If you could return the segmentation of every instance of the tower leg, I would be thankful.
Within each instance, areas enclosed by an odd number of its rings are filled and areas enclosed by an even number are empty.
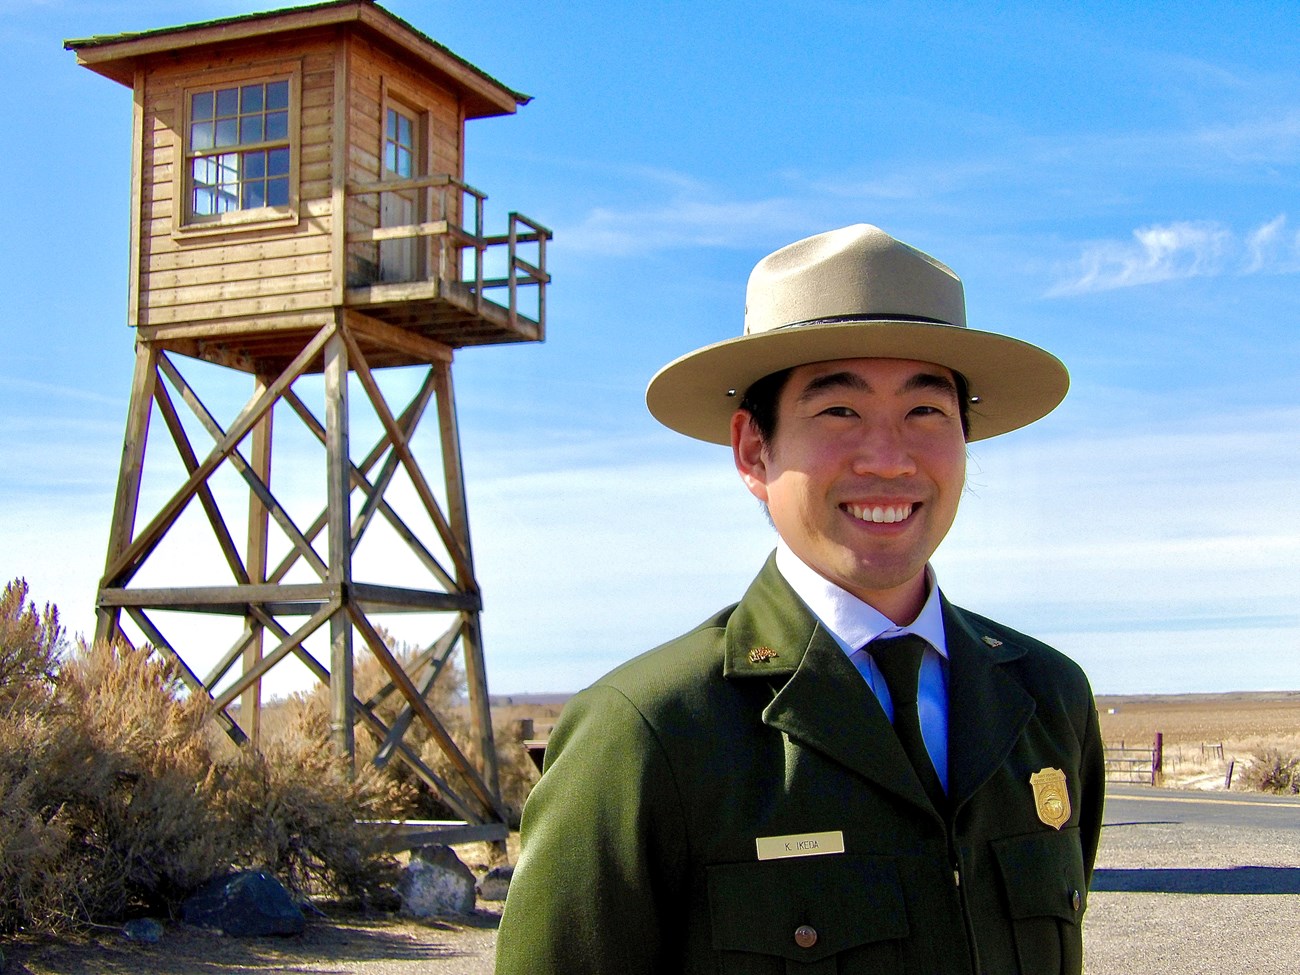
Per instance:
[[[438,362],[431,367],[436,370],[436,391],[448,506],[448,518],[454,533],[463,547],[471,573],[469,577],[458,577],[458,584],[463,591],[478,593],[478,584],[472,573],[473,566],[466,495],[450,362]],[[478,610],[462,614],[464,629],[463,648],[472,727],[480,757],[482,776],[495,797],[500,798],[499,777]]]
[[[331,659],[330,682],[332,710],[331,730],[333,743],[338,752],[355,764],[355,719],[352,626],[348,611],[352,595],[350,512],[350,462],[347,346],[337,329],[325,347],[326,432],[329,580],[335,607],[330,622]]]
[[[256,491],[249,490],[249,505],[247,548],[248,555],[246,567],[250,583],[257,585],[266,583],[269,510]],[[269,488],[271,484],[271,460],[274,411],[268,411],[255,426],[252,435],[252,453],[250,464],[257,477]],[[241,696],[240,711],[240,723],[255,746],[260,743],[261,703],[261,680],[251,684]],[[251,636],[243,655],[244,673],[251,671],[262,658],[264,647],[264,626],[260,620],[251,615],[245,619]],[[255,395],[264,392],[268,384],[266,377],[258,376],[256,380]]]
[[[116,496],[111,525],[106,564],[106,573],[132,541],[139,500],[139,493],[154,392],[157,381],[157,352],[151,344],[137,341],[136,346],[136,359]],[[109,641],[121,636],[119,607],[98,607],[95,641]],[[100,584],[101,589],[115,584],[115,580],[105,577]]]

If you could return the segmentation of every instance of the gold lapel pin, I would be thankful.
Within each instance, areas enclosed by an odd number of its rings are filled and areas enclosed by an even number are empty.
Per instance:
[[[750,650],[748,654],[749,662],[753,664],[764,663],[769,661],[777,657],[778,653],[769,647],[761,646]]]
[[[982,639],[990,648],[997,648],[1003,645],[1003,641],[987,635],[982,637]]]

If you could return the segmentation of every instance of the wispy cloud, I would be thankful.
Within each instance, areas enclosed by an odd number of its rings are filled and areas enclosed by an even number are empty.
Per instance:
[[[566,249],[576,252],[621,256],[688,247],[728,248],[750,246],[757,235],[766,237],[786,229],[798,232],[809,226],[806,206],[793,199],[780,197],[723,201],[680,195],[662,205],[629,208],[599,207],[592,209],[580,223],[562,228]]]
[[[1080,257],[1065,269],[1060,280],[1047,293],[1053,297],[1126,288],[1188,278],[1266,273],[1287,274],[1300,272],[1300,233],[1289,231],[1285,213],[1241,236],[1217,221],[1181,221],[1135,229],[1130,240],[1097,241],[1086,245]]]

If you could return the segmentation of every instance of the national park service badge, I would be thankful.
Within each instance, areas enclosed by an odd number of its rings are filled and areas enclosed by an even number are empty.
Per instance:
[[[1030,783],[1033,790],[1035,805],[1038,817],[1045,824],[1059,830],[1070,818],[1071,810],[1065,774],[1061,770],[1054,768],[1044,768],[1030,776]]]

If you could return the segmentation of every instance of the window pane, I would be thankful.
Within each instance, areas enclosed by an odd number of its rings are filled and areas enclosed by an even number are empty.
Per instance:
[[[266,109],[287,109],[289,102],[289,82],[285,80],[266,84]]]
[[[269,141],[283,140],[288,138],[288,114],[286,110],[276,112],[268,112],[266,118],[265,139]]]
[[[191,128],[191,135],[190,146],[192,150],[199,151],[212,148],[214,144],[213,122],[207,121],[193,124]]]
[[[265,206],[265,185],[260,179],[244,184],[242,190],[242,208],[249,209]]]
[[[398,134],[398,141],[404,146],[412,146],[412,123],[410,119],[404,116],[399,115]]]
[[[216,115],[220,117],[237,115],[238,89],[234,88],[221,89],[216,92]]]
[[[210,216],[216,213],[212,190],[202,187],[196,187],[193,196],[193,211],[195,216]]]
[[[397,146],[391,142],[385,142],[384,165],[384,169],[386,173],[397,172]]]
[[[239,121],[239,143],[244,144],[257,143],[263,141],[263,117],[259,115],[242,117]]]
[[[196,186],[203,185],[210,185],[215,182],[216,170],[213,160],[206,158],[197,158],[192,161],[192,181]]]
[[[234,211],[238,209],[238,200],[233,192],[223,190],[217,194],[217,211],[221,213]]]
[[[242,114],[261,113],[263,106],[263,100],[264,86],[260,84],[243,86],[240,91],[240,110]]]
[[[398,119],[399,117],[396,111],[389,109],[387,113],[386,128],[386,135],[389,140],[396,140],[397,134]]]
[[[412,174],[412,155],[410,151],[403,148],[399,148],[397,154],[397,170],[398,174],[404,177],[410,177]]]
[[[236,145],[238,134],[237,119],[233,118],[219,119],[216,124],[215,144],[220,147]]]
[[[228,153],[215,158],[218,168],[218,181],[224,187],[229,187],[237,184],[239,175],[239,155],[234,153]]]
[[[287,178],[268,179],[266,186],[266,205],[275,206],[287,206],[289,202],[289,182]]]
[[[287,176],[290,169],[290,151],[286,148],[270,150],[267,153],[267,174],[274,176]]]
[[[262,178],[266,173],[266,154],[263,150],[243,153],[244,175],[246,179]]]
[[[192,96],[191,107],[191,119],[196,120],[202,120],[211,119],[213,115],[214,96],[212,92],[202,92]]]

